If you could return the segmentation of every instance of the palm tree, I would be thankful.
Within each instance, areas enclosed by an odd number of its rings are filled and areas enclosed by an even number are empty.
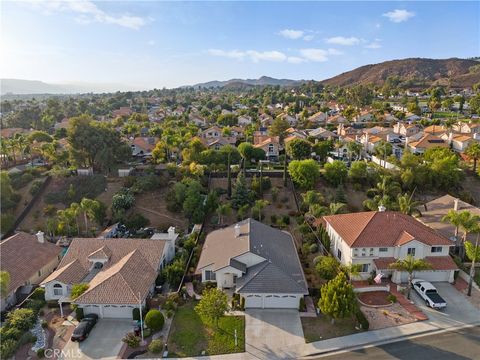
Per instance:
[[[330,203],[328,210],[328,215],[335,215],[341,213],[341,212],[346,205],[347,204],[342,203],[338,203],[334,202],[335,203]]]
[[[232,210],[230,204],[223,204],[217,207],[217,214],[219,218],[219,224],[221,225],[223,224],[224,216],[228,216],[231,214]]]
[[[470,270],[469,275],[469,279],[467,295],[471,296],[472,287],[473,281],[475,274],[475,263],[480,260],[480,247],[479,243],[480,233],[480,225],[477,225],[475,231],[477,234],[476,240],[474,245],[470,242],[466,242],[465,244],[466,256],[471,262]]]
[[[473,171],[476,175],[477,163],[477,162],[480,158],[480,143],[476,142],[475,143],[471,143],[465,151],[465,154],[474,161],[473,167]]]
[[[262,220],[262,211],[269,203],[268,201],[264,200],[257,200],[252,208],[253,211],[257,211],[258,213],[260,223]]]
[[[96,212],[99,206],[98,202],[95,200],[90,199],[86,198],[83,198],[80,203],[79,207],[84,216],[85,228],[86,233],[88,233],[88,219],[92,220],[95,218]]]
[[[343,147],[344,143],[342,141],[338,140],[334,142],[334,147],[337,151],[337,155],[339,159],[340,157],[340,149]]]
[[[413,272],[418,271],[427,270],[432,268],[431,264],[422,259],[415,259],[413,256],[409,255],[404,259],[399,259],[395,262],[389,265],[390,268],[400,271],[408,272],[408,282],[407,299],[410,299],[410,294],[412,285],[411,282],[413,279]]]
[[[351,141],[347,143],[347,148],[349,156],[349,160],[351,163],[352,157],[352,155],[356,155],[356,159],[358,159],[360,156],[361,151],[363,146],[355,141]]]
[[[414,192],[412,192],[411,196],[406,193],[398,197],[398,204],[400,212],[407,215],[414,215],[412,214],[420,215],[420,211],[417,208],[421,203],[417,201],[413,200],[413,196]]]
[[[459,212],[455,210],[449,210],[449,211],[446,215],[442,217],[442,221],[445,222],[449,222],[453,225],[455,226],[455,230],[454,235],[456,241],[456,245],[458,246],[457,241],[458,243],[458,236],[459,228],[461,223],[461,219],[460,212]]]
[[[6,297],[8,294],[8,290],[10,282],[10,274],[6,271],[0,271],[0,296],[2,299]]]

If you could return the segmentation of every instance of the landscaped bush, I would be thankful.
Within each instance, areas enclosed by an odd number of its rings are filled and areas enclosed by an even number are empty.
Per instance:
[[[306,311],[306,306],[304,297],[303,296],[300,298],[299,305],[299,311],[304,312]]]
[[[315,266],[315,268],[318,273],[323,279],[330,280],[334,278],[338,273],[339,269],[339,264],[337,260],[333,257],[331,256],[322,256]]]
[[[318,252],[318,245],[316,244],[311,244],[309,249],[310,253],[314,253]]]
[[[363,312],[359,309],[358,308],[355,314],[356,318],[360,325],[363,330],[368,330],[369,328],[369,323]]]
[[[395,295],[391,294],[390,293],[387,297],[387,300],[393,303],[396,303],[397,301],[397,297]]]
[[[45,301],[43,300],[28,299],[28,300],[24,302],[23,308],[28,309],[32,309],[36,316],[39,312],[41,308],[45,305]]]
[[[41,180],[35,180],[30,188],[30,193],[32,196],[36,195],[42,186],[43,185],[43,181]]]
[[[16,175],[11,175],[12,183],[12,187],[17,190],[23,187],[33,180],[35,178],[34,177],[31,173],[27,172],[23,172],[22,174]]]
[[[5,359],[7,359],[13,356],[16,350],[18,345],[18,341],[11,339],[2,339],[2,341],[0,345],[0,358]]]
[[[245,298],[243,297],[241,297],[240,304],[240,308],[243,312],[245,309]]]
[[[77,307],[75,310],[76,315],[76,319],[79,321],[83,319],[84,315],[84,313],[83,308]]]
[[[130,347],[133,348],[137,348],[140,344],[141,339],[133,333],[127,333],[125,337],[121,340],[125,343]]]
[[[131,188],[131,190],[135,193],[140,193],[146,191],[150,191],[154,190],[160,186],[160,178],[156,175],[152,174],[152,175],[141,176],[137,177],[135,182]]]
[[[151,309],[147,314],[145,318],[145,324],[146,324],[148,328],[152,329],[152,331],[160,331],[163,327],[165,320],[163,315],[159,310]]]
[[[151,352],[157,354],[157,353],[161,353],[163,349],[163,343],[161,340],[157,339],[155,339],[149,344],[148,349]]]
[[[40,359],[45,357],[45,349],[43,348],[41,348],[37,350],[37,354],[36,352],[38,358],[40,358]]]
[[[30,299],[36,300],[40,300],[45,301],[45,289],[40,287],[37,287],[32,293],[30,296]]]
[[[7,315],[6,325],[10,327],[16,328],[22,331],[26,331],[30,329],[34,324],[36,320],[36,315],[32,309],[16,309]]]

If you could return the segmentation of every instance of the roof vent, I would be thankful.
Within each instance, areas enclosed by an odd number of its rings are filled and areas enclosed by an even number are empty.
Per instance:
[[[382,204],[380,204],[378,208],[379,213],[380,212],[384,212],[386,211],[386,207]]]
[[[234,226],[234,233],[236,238],[240,237],[241,233],[240,226],[238,223]]]

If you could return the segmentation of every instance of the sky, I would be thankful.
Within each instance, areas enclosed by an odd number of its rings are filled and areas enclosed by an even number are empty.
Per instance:
[[[269,1],[245,2],[222,1],[212,2],[105,1],[74,0],[68,1],[15,1],[1,0],[0,78],[13,78],[44,81],[51,83],[76,82],[122,84],[137,89],[145,89],[182,86],[206,81],[236,78],[257,78],[264,75],[278,78],[322,80],[363,65],[395,59],[414,57],[440,58],[480,56],[480,1],[462,2],[359,1],[279,2]]]

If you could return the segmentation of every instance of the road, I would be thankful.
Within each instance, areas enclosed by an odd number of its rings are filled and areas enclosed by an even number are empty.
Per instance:
[[[318,357],[311,357],[311,359],[346,360],[387,360],[391,359],[404,360],[423,360],[427,359],[438,360],[453,360],[480,359],[480,327],[472,327],[444,333],[429,335],[412,339],[384,345],[356,350],[350,352],[331,355],[325,355]]]

